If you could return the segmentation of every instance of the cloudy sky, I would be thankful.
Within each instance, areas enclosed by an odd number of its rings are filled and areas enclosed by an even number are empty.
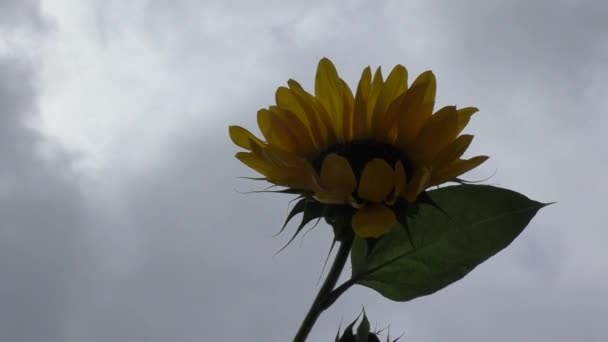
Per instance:
[[[255,175],[232,157],[236,151],[226,135],[230,123],[254,128],[256,111],[272,102],[275,88],[293,77],[311,89],[316,64],[323,55],[331,58],[349,84],[354,84],[363,66],[406,64],[412,76],[430,68],[438,75],[438,104],[477,105],[481,110],[466,131],[477,136],[469,155],[488,154],[491,159],[469,175],[472,180],[493,176],[488,183],[518,190],[539,201],[559,203],[543,210],[511,246],[473,271],[468,277],[438,293],[406,303],[392,303],[369,289],[354,287],[320,318],[310,341],[331,341],[341,320],[352,320],[364,305],[374,328],[389,326],[408,341],[605,341],[608,312],[608,232],[605,228],[608,162],[605,157],[608,99],[605,82],[608,77],[608,6],[602,0],[416,1],[236,1],[0,0],[0,323],[0,341],[100,342],[113,341],[290,341],[312,299],[331,240],[330,228],[321,225],[278,256],[273,256],[288,236],[273,237],[286,215],[289,196],[240,194],[263,186],[237,177]]]

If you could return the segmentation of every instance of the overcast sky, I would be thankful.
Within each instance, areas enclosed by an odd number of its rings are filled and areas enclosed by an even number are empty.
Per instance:
[[[559,203],[542,210],[511,246],[441,292],[406,303],[392,303],[367,288],[354,287],[318,320],[310,341],[331,341],[341,320],[353,320],[363,304],[374,328],[390,326],[394,336],[405,332],[403,341],[606,341],[608,309],[608,231],[605,224],[608,165],[606,155],[608,52],[608,5],[601,0],[335,1],[238,1],[0,0],[0,340],[18,342],[290,341],[317,291],[317,281],[331,241],[330,228],[322,224],[275,257],[288,235],[272,238],[286,216],[290,196],[239,194],[265,185],[236,177],[256,175],[233,157],[237,150],[228,139],[227,126],[235,123],[255,130],[256,110],[272,103],[275,89],[292,77],[311,89],[317,61],[324,55],[332,59],[345,79],[354,86],[363,67],[406,65],[412,76],[431,68],[438,77],[438,105],[478,106],[480,110],[466,131],[477,136],[468,155],[487,154],[492,158],[467,176],[471,180],[495,175],[486,183],[512,188],[540,201]]]

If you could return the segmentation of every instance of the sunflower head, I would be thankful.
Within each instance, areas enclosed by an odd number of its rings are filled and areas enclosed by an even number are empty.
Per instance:
[[[289,80],[286,87],[279,87],[276,92],[276,104],[257,112],[258,124],[264,140],[258,138],[241,126],[230,126],[229,131],[232,142],[246,150],[235,154],[238,159],[264,176],[265,180],[276,185],[286,187],[299,194],[307,201],[315,201],[326,208],[321,215],[330,221],[337,219],[328,212],[348,213],[349,226],[362,238],[377,238],[390,229],[399,220],[402,208],[416,203],[427,188],[452,180],[484,162],[489,157],[479,156],[468,159],[460,159],[472,141],[473,135],[460,135],[477,109],[472,107],[458,108],[454,106],[446,106],[434,112],[436,81],[432,71],[423,72],[408,86],[406,67],[396,65],[385,80],[379,67],[373,75],[369,67],[364,69],[355,93],[339,76],[331,60],[324,58],[319,63],[315,80],[315,94],[308,93],[297,81]]]

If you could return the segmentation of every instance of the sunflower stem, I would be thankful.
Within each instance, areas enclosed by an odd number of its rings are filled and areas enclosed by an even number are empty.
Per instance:
[[[304,342],[308,336],[321,313],[329,307],[327,302],[329,294],[332,292],[343,270],[349,255],[354,238],[350,237],[341,242],[330,270],[324,282],[318,292],[293,341],[296,342]],[[332,298],[332,304],[337,298]]]

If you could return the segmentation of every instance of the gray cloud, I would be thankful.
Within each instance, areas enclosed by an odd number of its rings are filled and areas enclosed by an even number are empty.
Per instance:
[[[0,3],[0,29],[4,30],[8,30],[13,32],[18,30],[35,31],[41,30],[46,28],[48,24],[41,15],[41,6],[38,0],[5,0]]]
[[[32,128],[38,117],[37,99],[39,62],[33,50],[23,51],[29,46],[22,40],[34,40],[44,34],[47,22],[41,18],[39,3],[31,1],[5,1],[0,3],[0,33],[11,50],[0,56],[0,158],[0,216],[2,220],[0,227],[0,270],[2,274],[0,285],[0,339],[8,341],[63,341],[66,324],[72,310],[71,297],[86,250],[85,228],[89,219],[87,204],[79,188],[80,176],[70,168],[75,156],[67,153]]]
[[[558,204],[543,211],[515,243],[461,281],[436,294],[406,303],[392,303],[364,288],[354,288],[320,319],[311,341],[331,340],[341,319],[348,321],[365,305],[373,324],[381,328],[389,324],[394,335],[405,331],[405,340],[540,341],[603,340],[603,322],[608,306],[603,294],[606,285],[603,244],[607,237],[597,211],[606,183],[601,177],[608,169],[601,157],[606,104],[599,70],[608,56],[601,47],[606,27],[601,20],[607,8],[596,2],[478,2],[425,4],[388,2],[372,6],[356,0],[339,5],[327,3],[302,3],[294,7],[279,2],[250,7],[232,7],[223,2],[188,2],[179,7],[156,1],[125,6],[122,2],[93,2],[92,36],[108,50],[125,35],[145,41],[160,56],[161,66],[172,71],[183,94],[167,96],[172,112],[194,112],[208,102],[214,111],[187,119],[149,167],[132,168],[123,159],[137,159],[137,153],[117,150],[114,164],[85,175],[74,170],[75,157],[28,126],[37,116],[37,59],[0,58],[0,109],[0,155],[3,161],[0,200],[3,225],[0,231],[0,268],[5,276],[0,289],[0,338],[12,341],[221,341],[226,340],[289,341],[314,295],[316,282],[330,242],[329,228],[322,224],[281,254],[272,257],[288,236],[272,238],[286,215],[289,197],[272,194],[238,194],[265,185],[235,178],[254,175],[232,157],[236,149],[228,142],[226,125],[236,123],[253,128],[256,110],[271,103],[274,88],[292,76],[310,86],[317,58],[330,56],[352,84],[364,65],[406,64],[413,74],[432,67],[439,77],[439,102],[478,106],[483,110],[469,128],[477,137],[471,153],[490,153],[490,164],[469,177],[482,178],[498,170],[489,182],[512,187],[542,201],[558,200]],[[1,2],[0,13],[36,13],[10,17],[33,33],[41,20],[36,2]],[[131,136],[121,140],[125,145],[140,138]],[[594,186],[581,186],[582,178]]]
[[[0,118],[0,156],[1,160],[0,213],[2,220],[0,232],[0,268],[3,276],[0,285],[0,297],[3,303],[0,312],[0,340],[29,341],[44,338],[49,341],[60,341],[63,333],[63,327],[69,307],[69,293],[83,240],[82,226],[85,213],[79,189],[73,185],[77,175],[72,174],[66,162],[70,157],[61,153],[43,156],[40,149],[48,143],[39,135],[26,127],[26,120],[36,114],[35,66],[29,62],[0,56],[0,107],[2,111]]]

